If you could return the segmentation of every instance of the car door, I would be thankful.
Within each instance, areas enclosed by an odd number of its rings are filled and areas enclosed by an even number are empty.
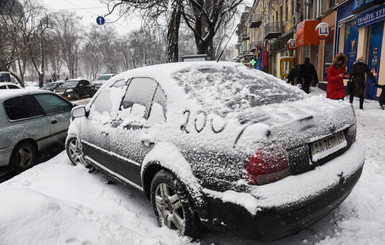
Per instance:
[[[128,180],[140,186],[141,184],[140,173],[142,161],[148,153],[154,146],[156,136],[152,130],[153,124],[149,120],[152,115],[159,114],[163,115],[158,122],[159,123],[165,120],[165,110],[162,109],[165,107],[165,96],[163,91],[155,80],[148,78],[133,78],[130,83],[120,106],[117,117],[115,121],[114,129],[111,136],[114,140],[110,142],[110,148],[112,153],[114,165],[116,172]],[[152,110],[152,105],[156,103],[156,109]]]
[[[91,161],[98,166],[111,171],[114,171],[110,149],[110,136],[112,129],[112,123],[115,118],[122,98],[126,90],[126,80],[123,79],[118,81],[112,85],[100,91],[98,95],[93,102],[90,107],[87,117],[82,120],[81,121],[80,129],[78,133],[82,143],[83,151],[85,154],[87,159]]]
[[[32,95],[26,95],[22,96],[19,96],[5,100],[2,106],[3,106],[8,120],[10,124],[7,128],[7,132],[13,132],[4,134],[2,140],[5,142],[12,142],[16,143],[21,141],[25,139],[33,139],[39,145],[39,149],[43,149],[51,144],[51,140],[50,135],[51,134],[49,124],[45,115],[44,111],[36,100]]]
[[[92,94],[92,87],[89,81],[85,80],[81,80],[79,83],[79,88],[81,96],[88,95],[86,96],[91,96]]]
[[[51,138],[53,143],[59,143],[64,144],[64,140],[65,140],[70,122],[71,112],[73,105],[69,102],[59,96],[55,94],[36,94],[34,96],[39,103],[43,109],[45,113],[50,126],[51,134]]]

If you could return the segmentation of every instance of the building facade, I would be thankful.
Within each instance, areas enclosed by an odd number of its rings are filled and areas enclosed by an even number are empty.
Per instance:
[[[341,52],[345,53],[349,59],[347,67],[348,73],[359,55],[364,57],[379,84],[385,84],[385,61],[385,54],[381,55],[384,49],[385,53],[385,30],[384,26],[385,14],[385,0],[289,0],[285,1],[273,0],[255,0],[251,6],[242,15],[241,21],[243,28],[242,43],[238,42],[238,51],[242,45],[242,53],[247,59],[243,62],[251,67],[265,71],[279,78],[285,78],[290,68],[297,64],[302,64],[307,56],[317,69],[319,79],[326,85],[328,68],[333,62],[334,54]],[[320,40],[315,37],[315,27],[322,22],[327,23],[330,27],[330,32],[328,38]],[[372,84],[368,83],[366,97],[373,99],[381,93]],[[292,51],[288,49],[287,43],[291,38],[296,40],[296,48]]]

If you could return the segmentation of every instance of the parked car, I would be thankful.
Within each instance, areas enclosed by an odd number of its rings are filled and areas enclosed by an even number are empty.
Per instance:
[[[54,92],[66,98],[71,99],[79,99],[85,96],[89,97],[93,96],[95,92],[92,85],[91,84],[88,80],[80,79],[71,79],[66,81],[58,87],[59,88],[54,89]]]
[[[0,82],[0,90],[5,89],[21,89],[22,87],[20,85],[10,82]]]
[[[115,75],[117,74],[102,74],[93,81],[92,80],[92,85],[93,85],[95,90],[97,90],[109,79]]]
[[[9,165],[18,171],[22,171],[33,166],[36,159],[36,154],[40,151],[48,148],[55,144],[60,144],[64,147],[64,142],[66,137],[73,105],[65,99],[51,92],[38,90],[14,89],[16,90],[0,90],[0,133],[1,137],[0,144],[0,167]]]
[[[63,81],[57,81],[55,82],[45,83],[42,87],[41,89],[44,90],[54,91],[56,89],[65,82]]]
[[[237,63],[205,62],[172,63],[139,68],[114,76],[96,93],[87,106],[75,107],[72,111],[72,120],[66,142],[67,153],[72,162],[93,166],[117,180],[143,191],[150,199],[159,223],[190,237],[198,237],[202,227],[214,230],[233,232],[241,236],[252,237],[262,240],[275,240],[295,233],[320,219],[337,207],[349,194],[361,175],[365,157],[362,147],[356,141],[356,121],[353,109],[349,103],[308,95],[298,89],[270,75]]]

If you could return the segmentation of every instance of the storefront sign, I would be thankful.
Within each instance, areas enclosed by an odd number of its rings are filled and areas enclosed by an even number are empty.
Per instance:
[[[322,22],[316,26],[315,30],[315,34],[317,38],[322,40],[328,38],[329,34],[330,36],[331,29],[328,23],[324,22]]]
[[[352,10],[353,13],[355,14],[360,12],[373,6],[376,2],[375,0],[354,0],[354,4]]]
[[[385,5],[383,5],[379,7],[366,13],[360,15],[356,18],[357,24],[357,28],[359,28],[379,22],[385,20]]]
[[[296,48],[296,40],[294,39],[290,39],[287,43],[287,48],[290,50],[295,50]]]
[[[319,40],[315,35],[314,31],[316,27],[320,22],[319,20],[305,20],[297,25],[296,30],[296,47],[300,47],[308,45],[317,45],[319,44]]]

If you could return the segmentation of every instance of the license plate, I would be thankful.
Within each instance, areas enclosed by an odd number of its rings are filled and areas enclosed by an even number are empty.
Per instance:
[[[326,157],[331,154],[347,146],[347,142],[345,136],[343,132],[340,132],[333,135],[320,140],[315,142],[310,143],[310,147],[312,160],[314,162]]]

